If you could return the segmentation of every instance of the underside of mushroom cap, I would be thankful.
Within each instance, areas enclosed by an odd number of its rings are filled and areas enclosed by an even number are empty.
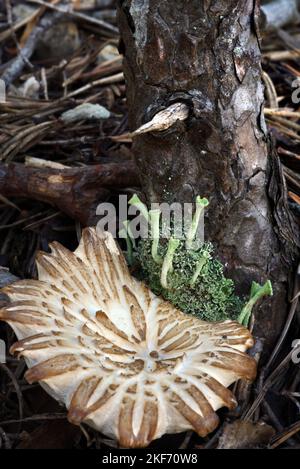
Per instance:
[[[256,361],[244,352],[254,344],[251,335],[246,328],[235,322],[209,323],[183,313],[152,293],[149,288],[131,276],[122,253],[111,235],[88,228],[83,231],[82,239],[74,254],[56,242],[51,245],[52,253],[39,253],[37,259],[39,280],[18,281],[2,290],[9,296],[12,302],[0,311],[0,318],[11,325],[19,340],[10,351],[24,357],[28,366],[26,377],[29,383],[39,382],[52,397],[66,405],[70,422],[77,424],[84,422],[106,435],[118,440],[121,447],[145,447],[153,440],[167,433],[175,433],[192,429],[203,437],[215,429],[218,424],[216,410],[224,406],[234,409],[236,401],[228,386],[239,379],[254,380],[256,372]]]

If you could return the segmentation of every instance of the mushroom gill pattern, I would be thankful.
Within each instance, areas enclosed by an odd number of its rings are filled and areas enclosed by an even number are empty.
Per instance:
[[[224,406],[233,409],[237,403],[228,386],[239,379],[253,380],[256,372],[255,360],[244,352],[254,344],[249,331],[236,322],[209,323],[185,314],[155,295],[143,284],[130,275],[122,253],[110,234],[97,232],[91,227],[83,231],[82,240],[74,254],[56,242],[51,245],[52,253],[39,253],[37,259],[39,280],[21,280],[3,289],[13,302],[0,311],[0,318],[10,324],[20,341],[11,347],[11,352],[24,357],[29,368],[25,375],[28,383],[39,382],[49,394],[68,408],[68,420],[75,424],[85,423],[106,435],[117,439],[121,447],[145,447],[153,440],[167,433],[176,433],[191,429],[203,437],[215,429],[218,424],[216,410]]]

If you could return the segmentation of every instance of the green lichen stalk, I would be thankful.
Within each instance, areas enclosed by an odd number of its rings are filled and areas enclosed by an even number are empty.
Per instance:
[[[168,290],[170,288],[168,284],[168,274],[173,271],[173,261],[176,250],[179,246],[180,242],[178,239],[175,239],[171,238],[168,243],[168,246],[166,254],[164,257],[164,259],[161,271],[160,282],[163,288]]]
[[[148,221],[151,235],[149,239],[141,239],[137,246],[135,257],[141,266],[141,279],[145,281],[154,293],[163,297],[184,312],[194,315],[204,320],[213,321],[221,321],[229,319],[238,320],[247,327],[251,315],[252,309],[256,302],[264,296],[272,294],[271,282],[267,281],[262,287],[254,282],[251,289],[249,301],[245,304],[235,293],[235,286],[232,280],[225,277],[223,265],[214,255],[214,249],[212,244],[208,242],[199,243],[197,236],[197,231],[201,216],[209,200],[198,196],[196,200],[196,209],[190,226],[184,238],[176,239],[174,227],[170,228],[169,239],[166,238],[166,231],[161,225],[161,209],[148,210],[136,195],[130,201],[131,205],[135,205]]]
[[[202,214],[204,210],[209,204],[208,200],[206,198],[202,198],[199,196],[197,196],[196,201],[196,210],[190,227],[186,236],[186,243],[187,249],[192,249],[193,247],[193,243],[194,243],[200,220],[201,214]]]
[[[212,257],[213,247],[211,243],[204,243],[198,251],[187,250],[185,240],[176,240],[178,244],[172,256],[172,268],[168,270],[166,283],[162,286],[161,277],[162,268],[153,259],[151,252],[152,241],[147,239],[139,242],[137,257],[141,265],[143,278],[148,284],[152,291],[158,295],[162,295],[167,300],[186,313],[192,314],[204,320],[217,321],[237,318],[241,310],[242,302],[234,293],[234,284],[232,280],[225,277],[223,271],[223,267],[220,261]],[[167,258],[169,263],[171,258],[167,255],[168,245],[167,240],[161,240],[158,251],[161,257]]]
[[[152,242],[152,248],[151,250],[152,256],[154,260],[157,264],[162,264],[163,260],[162,259],[159,255],[158,252],[160,236],[160,215],[161,213],[159,209],[155,209],[157,210],[150,210],[149,213],[150,227]]]
[[[129,205],[136,207],[141,213],[148,222],[149,219],[149,215],[148,210],[146,206],[139,198],[136,194],[134,194],[129,201]]]
[[[266,296],[273,296],[273,287],[269,279],[262,287],[258,283],[254,282],[252,284],[249,301],[245,304],[237,320],[242,324],[247,327],[249,323],[251,316],[252,310],[256,303],[262,298]]]

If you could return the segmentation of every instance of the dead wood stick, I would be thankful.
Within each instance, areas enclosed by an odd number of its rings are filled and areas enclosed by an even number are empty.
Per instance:
[[[26,63],[29,61],[34,52],[37,43],[39,39],[46,31],[48,29],[64,15],[58,11],[54,13],[46,13],[43,17],[40,22],[33,30],[29,36],[24,46],[18,55],[4,72],[0,78],[5,82],[6,86],[9,86],[14,80],[20,76]]]
[[[268,31],[275,30],[289,24],[296,24],[300,22],[299,6],[300,4],[299,0],[275,0],[267,4],[261,6],[261,9],[263,18],[262,22],[264,31]]]
[[[41,5],[45,7],[70,16],[75,19],[82,20],[87,22],[105,29],[115,35],[119,34],[118,33],[118,29],[109,23],[100,19],[94,18],[93,16],[89,16],[84,14],[73,11],[70,5],[62,6],[53,5],[46,2],[42,0],[29,0],[30,3]]]
[[[116,189],[139,185],[139,182],[134,162],[129,160],[121,163],[111,163],[72,168],[57,169],[53,168],[36,168],[17,163],[6,165],[0,164],[0,194],[9,197],[21,197],[30,198],[44,202],[54,206],[74,219],[79,221],[84,225],[92,225],[97,221],[96,208],[99,203],[107,199],[111,189]]]
[[[7,39],[8,38],[14,33],[29,23],[34,20],[38,13],[38,10],[35,10],[34,12],[17,22],[10,26],[9,29],[4,30],[0,35],[0,43]]]

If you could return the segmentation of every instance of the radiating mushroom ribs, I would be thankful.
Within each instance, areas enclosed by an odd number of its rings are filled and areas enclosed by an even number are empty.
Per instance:
[[[12,302],[0,311],[0,318],[11,325],[20,341],[12,346],[12,352],[25,358],[28,366],[26,377],[30,383],[38,381],[54,398],[66,405],[70,422],[77,424],[84,422],[99,431],[118,440],[121,447],[144,447],[163,434],[180,432],[191,429],[203,437],[215,429],[218,424],[216,410],[224,406],[232,408],[237,404],[228,386],[239,379],[253,380],[256,372],[256,362],[244,352],[254,344],[249,331],[236,322],[209,323],[185,314],[155,295],[143,284],[130,275],[122,253],[110,233],[97,233],[95,229],[88,228],[83,231],[81,243],[74,254],[57,243],[52,244],[52,254],[39,253],[37,260],[39,280],[21,280],[3,289]]]

